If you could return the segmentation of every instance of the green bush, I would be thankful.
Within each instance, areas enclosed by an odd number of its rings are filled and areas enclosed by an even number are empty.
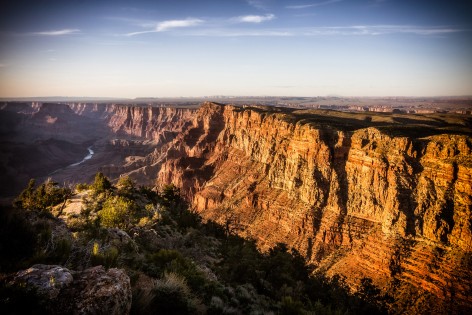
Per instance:
[[[157,252],[149,256],[149,261],[163,268],[164,268],[174,260],[179,259],[183,259],[181,253],[175,250],[162,249]]]
[[[65,201],[72,195],[72,191],[68,188],[64,187],[58,187],[58,184],[49,180],[39,186],[35,190],[35,180],[31,179],[27,187],[22,191],[18,197],[14,202],[15,207],[20,208],[31,210],[46,210]]]
[[[91,262],[92,266],[102,265],[107,269],[118,266],[117,265],[117,261],[119,256],[119,252],[117,248],[113,246],[110,247],[104,250],[101,250],[99,245],[96,241],[93,246],[93,247],[91,255]]]
[[[133,202],[123,197],[119,196],[115,196],[106,199],[99,214],[100,221],[102,226],[107,227],[114,227],[122,229],[126,229],[130,225],[132,218],[132,211],[134,207]]]
[[[129,178],[128,176],[123,176],[125,177],[120,177],[116,185],[118,189],[118,194],[123,196],[130,197],[136,192],[136,183]]]
[[[194,298],[184,278],[174,273],[166,273],[162,279],[156,281],[154,288],[152,290],[148,305],[143,310],[145,314],[153,313],[157,312],[161,314],[196,314],[203,313],[202,307],[197,299]]]
[[[89,189],[90,187],[90,186],[84,183],[80,183],[76,185],[75,188],[77,192],[81,192]]]
[[[111,183],[107,177],[102,173],[98,172],[95,177],[94,182],[90,187],[95,194],[98,194],[103,193],[112,189],[113,187]]]
[[[173,208],[171,207],[176,204],[181,202],[180,194],[180,190],[175,186],[172,184],[164,186],[160,195],[161,201],[162,206]]]

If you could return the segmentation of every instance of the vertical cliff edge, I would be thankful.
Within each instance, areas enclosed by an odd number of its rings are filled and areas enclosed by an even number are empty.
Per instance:
[[[414,311],[415,307],[435,303],[458,312],[472,307],[472,140],[470,136],[442,129],[437,117],[424,118],[418,115],[415,120],[384,115],[367,117],[342,113],[307,111],[257,107],[238,107],[205,102],[199,109],[160,108],[121,106],[104,109],[73,107],[75,112],[105,118],[114,133],[128,139],[143,139],[151,143],[153,150],[140,158],[130,160],[118,167],[102,169],[115,174],[127,174],[143,183],[166,184],[174,182],[197,211],[207,220],[215,220],[238,234],[256,239],[261,249],[266,249],[282,241],[295,248],[320,270],[332,275],[341,273],[355,290],[364,276],[373,279],[374,284],[396,297],[398,309]]]

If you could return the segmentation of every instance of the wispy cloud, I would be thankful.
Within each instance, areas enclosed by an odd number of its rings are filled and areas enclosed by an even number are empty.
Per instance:
[[[265,15],[250,15],[242,16],[235,18],[236,21],[244,23],[259,23],[272,20],[276,17],[275,16],[274,14],[267,14]]]
[[[326,1],[314,3],[306,4],[291,5],[285,7],[287,8],[290,9],[303,9],[312,7],[316,7],[321,6],[328,5],[336,3],[343,1],[344,0],[330,0]]]
[[[272,29],[268,28],[259,30],[223,28],[210,28],[188,31],[181,34],[188,36],[231,37],[283,37],[296,36],[300,37],[333,36],[384,36],[396,34],[406,34],[420,36],[434,36],[467,31],[466,30],[449,27],[440,27],[438,26],[426,27],[406,25],[357,25],[353,26],[341,26],[319,27],[294,28],[280,29]]]
[[[204,23],[204,20],[193,18],[186,18],[188,19],[180,20],[170,20],[159,22],[154,29],[143,31],[127,33],[126,36],[133,36],[141,34],[150,33],[155,33],[168,31],[175,28],[183,28],[196,26],[201,24]]]
[[[464,31],[463,30],[451,27],[443,27],[437,26],[429,27],[425,27],[410,25],[356,25],[353,26],[318,27],[308,28],[303,32],[303,35],[312,36],[327,36],[331,35],[336,36],[336,35],[347,36],[359,36],[363,35],[368,36],[395,34],[408,34],[428,36],[429,35],[439,35]]]
[[[44,36],[59,36],[75,34],[79,33],[81,31],[78,29],[63,29],[59,30],[43,31],[38,32],[34,32],[30,33],[31,35]]]
[[[421,36],[438,36],[461,32],[470,32],[471,30],[448,26],[427,26],[405,25],[359,25],[337,26],[304,27],[286,28],[262,28],[254,29],[253,27],[247,28],[242,25],[247,24],[259,24],[276,18],[275,14],[267,14],[263,15],[251,15],[234,17],[229,19],[216,19],[204,20],[196,18],[190,18],[178,20],[170,20],[154,23],[152,28],[148,28],[142,31],[128,33],[123,35],[128,37],[143,34],[164,32],[176,30],[176,34],[184,36],[235,37],[248,37],[261,36],[271,37],[276,36],[280,37],[295,36],[301,37],[307,36],[384,36],[398,34]],[[242,26],[238,28],[233,27],[235,23]]]
[[[204,22],[204,21],[200,19],[190,18],[189,19],[183,20],[170,20],[158,23],[156,30],[158,32],[166,31],[173,28],[189,27],[198,25]]]

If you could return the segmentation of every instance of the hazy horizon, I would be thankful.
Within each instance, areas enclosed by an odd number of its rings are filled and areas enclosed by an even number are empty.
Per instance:
[[[83,1],[79,2],[51,0],[46,4],[35,1],[22,1],[6,4],[0,24],[0,98],[29,98],[52,97],[77,98],[159,98],[220,96],[359,97],[464,97],[472,95],[472,26],[465,1],[345,0],[291,1],[264,0],[214,1]]]
[[[160,100],[197,99],[195,100],[216,99],[238,99],[253,98],[257,99],[270,98],[325,98],[329,99],[331,98],[348,99],[352,98],[363,99],[426,99],[467,99],[472,98],[472,95],[448,95],[416,96],[394,95],[365,96],[361,95],[313,95],[309,96],[291,95],[207,95],[197,96],[193,95],[187,96],[147,96],[125,97],[101,96],[71,96],[49,95],[43,96],[8,97],[0,97],[0,101],[49,101],[54,99],[54,101],[69,101],[98,100],[102,101],[125,100],[149,100],[153,99]]]

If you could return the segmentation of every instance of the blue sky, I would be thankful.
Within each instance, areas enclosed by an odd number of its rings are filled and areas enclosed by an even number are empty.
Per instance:
[[[221,95],[354,96],[439,96],[472,94],[472,26],[466,1],[347,0],[285,1],[270,0],[168,1],[40,1],[19,1],[5,5],[0,22],[0,97],[62,96],[159,97]]]

